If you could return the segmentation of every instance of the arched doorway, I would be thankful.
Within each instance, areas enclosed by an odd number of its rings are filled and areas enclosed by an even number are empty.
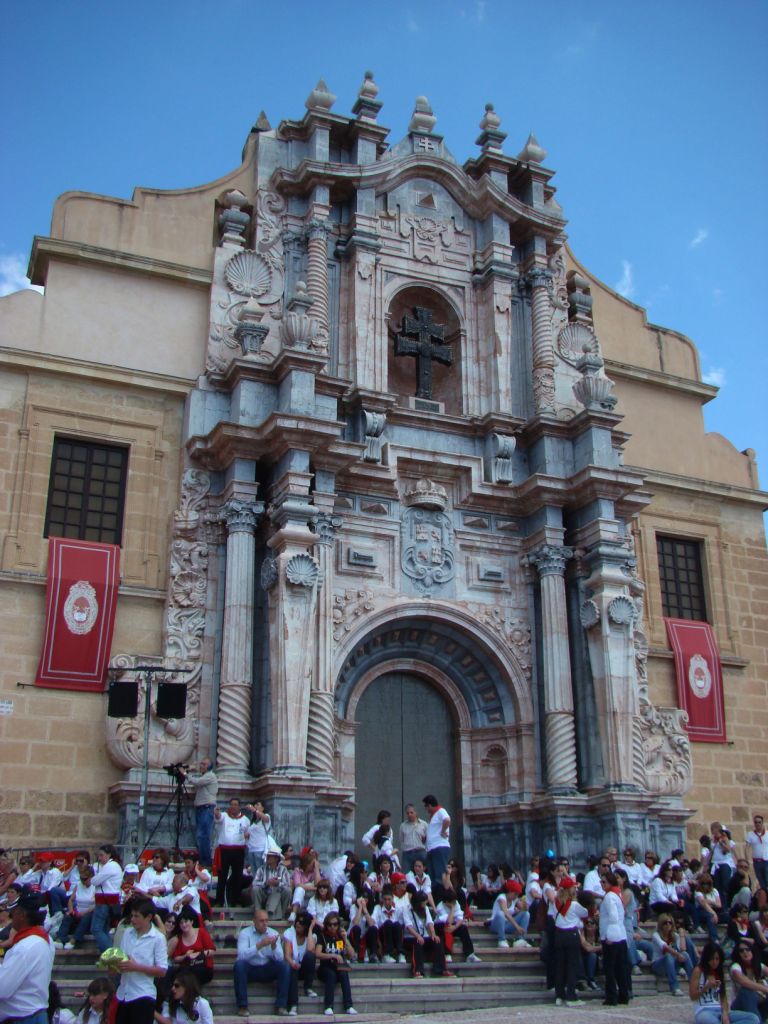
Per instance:
[[[456,785],[456,725],[448,704],[436,688],[414,674],[405,672],[389,672],[380,676],[366,688],[357,705],[355,716],[357,722],[355,768],[356,796],[355,825],[355,849],[370,860],[370,851],[363,851],[360,841],[362,835],[375,821],[379,809],[391,810],[395,847],[399,845],[397,831],[406,803],[413,803],[423,818],[422,797],[433,792],[452,815],[452,846],[458,854],[460,795]]]

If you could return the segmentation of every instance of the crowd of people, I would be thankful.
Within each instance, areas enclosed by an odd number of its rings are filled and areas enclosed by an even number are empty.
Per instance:
[[[556,1005],[584,1006],[579,990],[597,989],[601,970],[606,1005],[625,1005],[632,997],[632,979],[646,962],[677,996],[687,995],[696,1003],[695,1024],[753,1024],[768,1019],[768,840],[761,815],[755,815],[741,858],[727,829],[717,821],[701,839],[697,857],[688,860],[679,848],[660,861],[656,851],[608,848],[576,874],[567,858],[547,854],[532,859],[525,872],[505,862],[467,869],[450,852],[450,814],[430,793],[423,799],[424,817],[410,804],[397,831],[385,809],[361,838],[363,857],[348,849],[323,865],[314,847],[277,843],[265,805],[230,800],[225,809],[205,803],[197,820],[201,848],[173,866],[166,850],[154,850],[148,864],[122,863],[114,845],[100,845],[93,864],[88,850],[79,851],[66,874],[53,864],[50,852],[14,860],[0,854],[0,1019],[26,1024],[52,1024],[48,988],[55,949],[76,949],[90,934],[101,954],[122,950],[123,960],[110,963],[109,977],[94,979],[76,1016],[78,1024],[180,1024],[213,1022],[211,1006],[202,993],[214,976],[216,945],[205,922],[237,906],[253,906],[253,921],[239,931],[233,981],[238,1014],[248,1016],[248,984],[274,985],[276,1013],[295,1016],[301,990],[305,999],[319,998],[313,986],[322,988],[324,1014],[334,1015],[337,991],[345,1013],[355,1015],[350,974],[355,962],[408,964],[413,978],[453,976],[452,964],[459,951],[467,962],[479,961],[472,935],[486,926],[499,948],[532,949],[531,933],[538,933],[539,951]],[[211,764],[203,762],[194,792],[210,796]],[[59,1008],[55,1024],[73,1024],[75,1016]],[[725,966],[729,959],[733,996],[726,996]],[[269,922],[288,919],[282,934]],[[708,936],[697,948],[692,932]]]

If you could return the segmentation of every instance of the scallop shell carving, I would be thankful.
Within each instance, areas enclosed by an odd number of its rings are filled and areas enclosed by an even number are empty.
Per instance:
[[[577,323],[568,323],[559,332],[557,338],[557,346],[560,356],[567,362],[573,364],[582,357],[584,350],[597,353],[599,349],[597,338],[594,334],[586,325]]]
[[[591,599],[587,599],[582,605],[580,611],[580,618],[582,626],[586,629],[592,629],[600,620],[600,609],[596,602]]]
[[[608,604],[608,612],[610,620],[618,625],[627,625],[631,623],[635,614],[635,608],[631,599],[625,596],[617,596]]]
[[[224,275],[229,287],[238,294],[253,297],[264,296],[270,289],[272,281],[272,271],[266,260],[259,254],[251,250],[244,250],[231,258],[225,266]]]
[[[293,556],[287,563],[285,573],[287,582],[297,586],[312,587],[317,581],[319,574],[319,567],[317,562],[309,555],[303,553]]]

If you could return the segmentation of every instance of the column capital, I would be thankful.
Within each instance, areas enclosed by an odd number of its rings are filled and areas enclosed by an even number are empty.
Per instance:
[[[549,288],[553,280],[553,275],[551,271],[546,268],[538,266],[534,266],[524,275],[523,280],[526,285],[531,288]]]
[[[259,517],[264,513],[264,504],[260,502],[253,502],[240,499],[232,498],[221,508],[221,518],[225,522],[228,534],[239,532],[254,533]]]
[[[316,518],[313,525],[313,530],[317,537],[317,544],[325,546],[331,546],[334,541],[336,533],[343,524],[343,520],[341,516],[325,513],[321,513]]]
[[[536,567],[540,577],[547,575],[564,575],[566,563],[574,554],[573,549],[569,547],[544,544],[529,553],[526,559],[528,564]]]
[[[326,219],[314,217],[306,223],[306,232],[307,236],[310,240],[319,238],[326,239],[332,230],[332,224]]]

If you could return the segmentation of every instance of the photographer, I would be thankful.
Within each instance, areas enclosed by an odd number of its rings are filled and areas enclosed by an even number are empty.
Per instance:
[[[199,774],[189,774],[181,768],[179,773],[183,781],[188,782],[195,790],[194,800],[196,824],[196,841],[199,861],[206,867],[210,867],[212,863],[212,838],[214,823],[214,815],[218,786],[218,781],[213,769],[213,762],[205,757],[199,764]]]

